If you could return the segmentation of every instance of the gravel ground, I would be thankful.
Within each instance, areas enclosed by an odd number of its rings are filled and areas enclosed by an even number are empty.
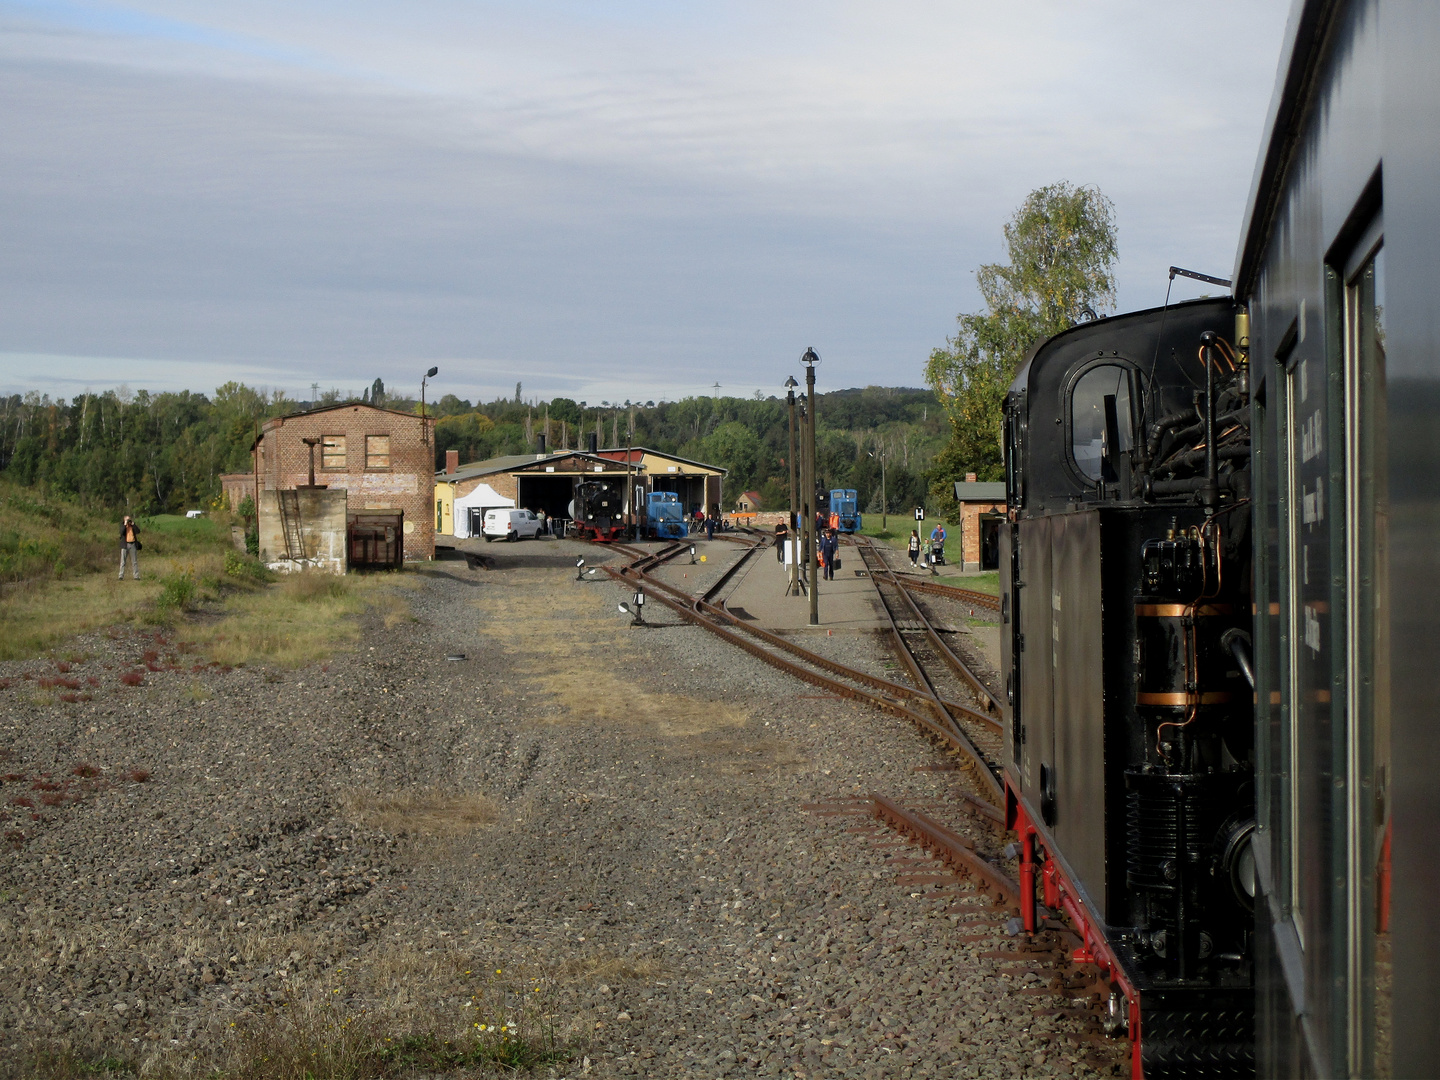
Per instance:
[[[562,541],[485,546],[484,568],[444,560],[398,579],[414,621],[367,619],[360,645],[324,665],[293,671],[199,667],[162,637],[119,632],[74,642],[70,672],[49,661],[0,664],[0,748],[7,847],[0,856],[0,1038],[10,1075],[26,1075],[20,1054],[36,1043],[115,1054],[153,1071],[201,1071],[275,1014],[361,1017],[379,1030],[461,1032],[480,1022],[548,1026],[573,1055],[540,1075],[668,1077],[974,1077],[1115,1075],[1125,1047],[1098,1039],[1088,1015],[1046,989],[1065,980],[1051,936],[1024,947],[1004,933],[1005,914],[844,801],[873,791],[944,817],[997,857],[1000,840],[957,809],[962,774],[903,722],[822,694],[658,608],[651,629],[633,629],[615,607],[628,593],[607,581],[574,582],[574,558],[597,550]],[[878,668],[878,641],[854,634],[821,647]],[[151,652],[142,686],[118,679]],[[81,689],[40,685],[52,678],[77,679]]]

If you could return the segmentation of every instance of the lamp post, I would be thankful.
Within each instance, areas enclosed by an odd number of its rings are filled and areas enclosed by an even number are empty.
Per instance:
[[[817,417],[815,395],[815,365],[821,361],[812,346],[801,356],[801,363],[806,366],[806,381],[808,405],[808,423],[806,432],[808,477],[805,489],[808,494],[815,491],[815,429]],[[811,513],[809,524],[811,540],[809,563],[810,581],[810,602],[809,625],[818,625],[818,539],[815,535],[815,525]]]
[[[787,534],[792,556],[789,561],[788,580],[786,595],[796,595],[799,591],[798,566],[799,562],[800,524],[796,514],[797,506],[797,476],[798,464],[796,459],[797,447],[795,388],[799,385],[792,375],[787,378],[786,382],[789,423],[789,518]]]
[[[422,439],[428,443],[428,425],[425,424],[426,413],[425,396],[426,388],[429,378],[434,377],[438,374],[438,366],[432,366],[422,378]]]
[[[876,451],[869,452],[868,456],[879,459],[882,467],[882,531],[887,531],[888,527],[887,518],[888,501],[886,491],[886,460],[888,456],[882,441],[878,446]]]

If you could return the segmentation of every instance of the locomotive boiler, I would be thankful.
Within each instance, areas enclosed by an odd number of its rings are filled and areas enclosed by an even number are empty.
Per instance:
[[[1228,299],[1197,301],[1083,324],[1037,345],[1008,392],[1005,411],[1007,495],[1012,518],[1002,533],[1002,644],[1005,690],[1007,814],[1021,839],[1022,916],[1028,929],[1038,923],[1037,886],[1047,909],[1066,914],[1085,937],[1084,954],[1110,976],[1112,1024],[1131,1035],[1137,1069],[1146,1077],[1231,1076],[1253,1070],[1254,722],[1251,661],[1250,421],[1247,356],[1235,346],[1237,311]]]

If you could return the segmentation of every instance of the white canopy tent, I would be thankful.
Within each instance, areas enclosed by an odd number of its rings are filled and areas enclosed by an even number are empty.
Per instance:
[[[453,514],[454,534],[457,538],[465,538],[479,535],[484,512],[490,509],[506,509],[515,508],[515,501],[500,495],[488,485],[480,484],[475,489],[454,500]]]

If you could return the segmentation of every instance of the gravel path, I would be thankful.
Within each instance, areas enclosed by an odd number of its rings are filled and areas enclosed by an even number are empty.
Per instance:
[[[116,1054],[153,1071],[200,1070],[234,1048],[235,1033],[270,1015],[357,1016],[385,1031],[467,1031],[474,1022],[549,1023],[574,1057],[541,1075],[667,1077],[974,1077],[1114,1075],[1124,1045],[1097,1039],[1089,1018],[1043,988],[1064,978],[1045,937],[1027,953],[1003,933],[1005,915],[844,801],[873,791],[941,814],[963,781],[943,756],[900,721],[824,695],[657,608],[652,629],[631,629],[615,605],[628,594],[607,581],[574,582],[577,553],[596,563],[596,548],[546,541],[472,547],[487,567],[444,560],[397,580],[415,621],[368,620],[360,645],[326,665],[293,671],[201,669],[163,638],[129,633],[76,641],[70,672],[41,661],[0,665],[0,746],[7,848],[0,856],[0,1030],[10,1075],[25,1075],[20,1054],[35,1043]],[[854,635],[822,644],[878,669],[878,642]],[[152,652],[143,686],[122,686],[119,673]],[[39,685],[55,677],[78,680],[81,690]]]

